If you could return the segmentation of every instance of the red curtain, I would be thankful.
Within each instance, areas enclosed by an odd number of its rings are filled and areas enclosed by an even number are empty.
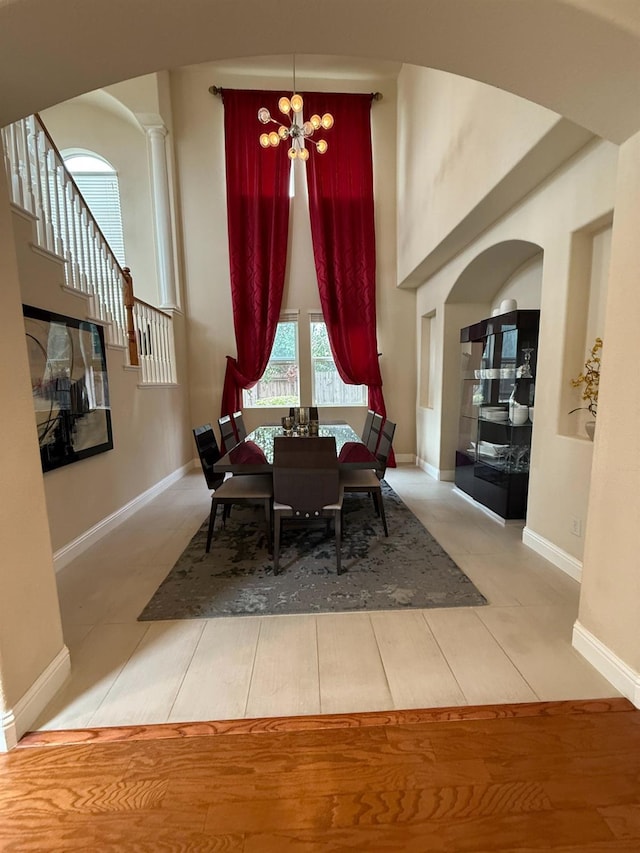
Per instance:
[[[265,129],[257,119],[258,108],[265,106],[275,115],[280,92],[228,90],[223,90],[228,226],[232,303],[237,352],[237,357],[228,356],[220,414],[230,414],[242,408],[242,389],[252,387],[262,377],[271,353],[281,308],[286,262],[289,213],[289,182],[290,162],[287,156],[287,146],[282,144],[276,148],[261,149],[258,135]]]
[[[321,155],[311,147],[307,170],[311,231],[321,305],[337,370],[345,383],[368,385],[368,407],[386,416],[376,337],[376,258],[370,113],[372,96],[365,94],[339,94],[309,93],[304,95],[305,118],[330,112],[334,117],[334,127],[328,131],[316,131],[314,137],[327,139],[328,151]]]

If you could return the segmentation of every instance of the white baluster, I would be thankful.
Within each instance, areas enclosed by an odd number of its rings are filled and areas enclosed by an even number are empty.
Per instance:
[[[24,203],[22,197],[22,183],[20,180],[20,160],[18,156],[18,142],[16,138],[16,125],[12,124],[2,130],[5,135],[5,159],[8,164],[7,169],[7,174],[11,191],[11,201],[20,207],[24,207]]]
[[[67,281],[69,288],[78,289],[78,273],[74,248],[74,236],[72,206],[72,190],[71,181],[68,173],[64,167],[61,174],[62,182],[62,207],[64,224],[63,228],[65,251],[65,256],[67,263]]]
[[[90,279],[89,288],[94,304],[94,316],[97,316],[97,309],[95,305],[96,299],[96,284],[98,276],[97,271],[97,235],[94,221],[92,220],[89,225],[89,273]]]
[[[20,132],[23,140],[24,150],[24,175],[25,183],[23,188],[25,208],[36,217],[38,212],[36,200],[39,196],[38,188],[31,164],[37,158],[38,144],[38,133],[34,116],[30,116],[20,122]]]
[[[34,202],[35,206],[34,214],[37,218],[37,226],[38,242],[41,247],[46,247],[46,227],[44,211],[43,192],[43,185],[42,165],[40,156],[42,132],[35,127],[31,137],[31,147],[32,155],[31,159],[32,169],[32,184],[35,198]]]
[[[162,381],[166,383],[171,381],[170,378],[170,367],[169,344],[169,320],[164,316],[161,317],[162,324],[161,328],[162,332],[162,352],[163,358],[162,363],[163,367],[162,374]]]
[[[56,253],[63,256],[62,231],[60,195],[57,160],[53,148],[48,151],[49,157],[49,168],[51,177],[52,197],[52,219],[54,222],[54,245]]]
[[[44,221],[44,247],[50,251],[54,251],[53,231],[51,221],[51,207],[48,166],[47,161],[47,153],[48,143],[43,131],[38,136],[40,144],[40,152],[39,161],[41,165],[41,171],[40,175],[41,181],[42,206]]]

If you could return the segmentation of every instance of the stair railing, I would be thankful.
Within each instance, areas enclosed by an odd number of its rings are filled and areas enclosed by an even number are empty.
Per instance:
[[[143,384],[163,384],[175,381],[175,356],[171,316],[145,303],[142,314],[134,307],[136,303],[130,271],[121,267],[47,130],[38,115],[32,115],[0,129],[11,202],[36,217],[36,241],[40,248],[65,259],[65,286],[89,297],[91,315],[104,324],[107,343],[127,348],[129,364],[136,366],[140,363],[137,349],[142,339],[148,346],[141,377]],[[153,343],[148,329],[153,329]]]
[[[123,271],[126,283],[125,294],[125,306],[130,322],[129,343],[130,356],[134,352],[141,370],[142,384],[175,384],[177,380],[175,368],[175,358],[172,316],[133,296],[133,283],[129,269],[125,267]]]

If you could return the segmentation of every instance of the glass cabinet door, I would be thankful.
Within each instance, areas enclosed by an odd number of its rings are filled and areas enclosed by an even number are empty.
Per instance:
[[[527,407],[520,400],[517,409],[511,398],[525,383],[532,396],[534,390],[539,316],[539,311],[516,311],[493,317],[461,330],[462,363],[461,398],[455,476],[455,485],[504,518],[521,518],[525,516],[532,429]]]

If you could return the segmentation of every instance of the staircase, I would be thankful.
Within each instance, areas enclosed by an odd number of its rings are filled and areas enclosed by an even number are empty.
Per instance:
[[[104,326],[106,340],[109,345],[126,349],[128,367],[139,367],[141,385],[170,385],[176,383],[175,348],[172,316],[134,297],[133,282],[129,269],[120,266],[55,145],[39,116],[32,115],[0,130],[5,166],[13,205],[34,223],[33,248],[63,264],[64,290],[87,298],[87,318]]]

